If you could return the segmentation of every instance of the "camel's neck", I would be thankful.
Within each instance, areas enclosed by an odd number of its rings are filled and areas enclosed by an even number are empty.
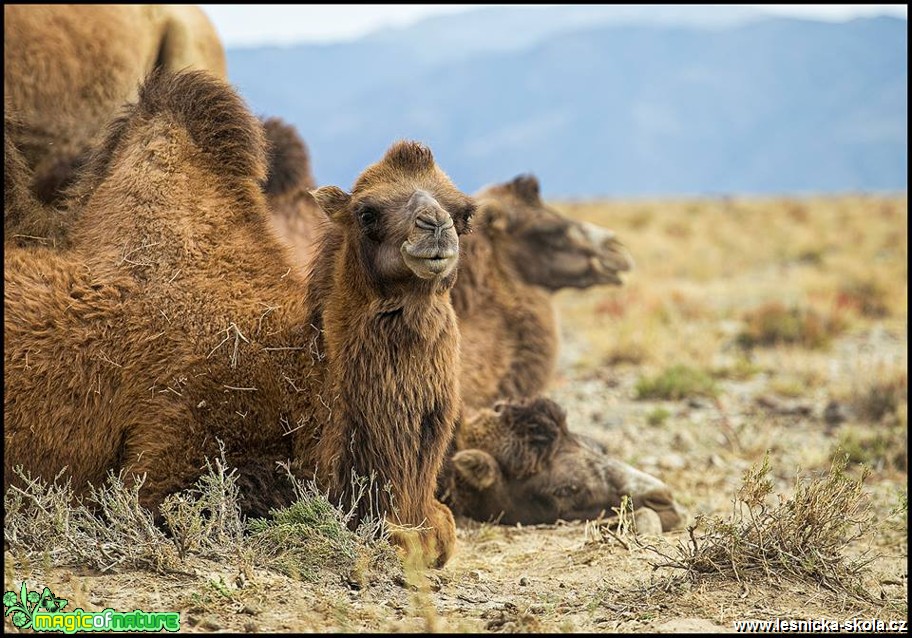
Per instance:
[[[493,254],[493,247],[489,239],[482,235],[468,235],[460,238],[460,254],[457,278],[451,293],[453,307],[458,317],[463,318],[470,316],[474,312],[487,306],[495,296],[496,279],[502,278],[496,271],[496,265]]]
[[[424,511],[433,495],[436,479],[447,447],[451,439],[459,403],[458,370],[458,333],[454,314],[446,291],[383,299],[378,297],[362,273],[362,268],[342,245],[336,245],[334,260],[322,254],[315,269],[332,264],[332,271],[314,272],[316,286],[325,286],[320,318],[326,357],[326,386],[330,393],[331,414],[312,452],[320,480],[328,482],[326,486],[348,501],[353,495],[352,474],[376,479],[372,505],[366,497],[357,507],[362,515],[370,506],[414,524],[414,513]]]
[[[462,325],[471,324],[477,317],[490,327],[490,318],[495,315],[500,319],[496,324],[499,333],[494,340],[508,354],[508,367],[498,379],[498,397],[503,398],[516,398],[535,395],[544,390],[553,373],[559,343],[558,324],[550,293],[542,288],[525,282],[506,254],[498,256],[496,248],[484,234],[469,236],[462,246],[459,274],[452,295],[454,308]],[[464,349],[471,349],[474,344],[466,343]],[[484,358],[471,357],[474,361]]]

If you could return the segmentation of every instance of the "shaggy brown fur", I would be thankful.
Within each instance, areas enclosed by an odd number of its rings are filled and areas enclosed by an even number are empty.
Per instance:
[[[314,193],[334,223],[321,242],[314,275],[306,280],[290,268],[290,256],[268,231],[269,215],[260,185],[267,175],[263,129],[229,87],[200,72],[152,75],[141,90],[138,103],[112,124],[104,143],[88,164],[89,179],[76,190],[83,206],[71,230],[72,248],[61,252],[37,248],[8,250],[5,266],[5,415],[4,485],[16,480],[11,471],[18,463],[34,474],[51,477],[66,465],[75,485],[100,484],[110,468],[148,476],[141,493],[143,504],[153,509],[168,494],[191,483],[224,440],[229,463],[240,467],[245,483],[275,494],[275,461],[291,458],[297,475],[314,478],[335,497],[351,501],[351,475],[372,476],[391,491],[375,490],[373,506],[396,522],[425,528],[419,535],[427,561],[441,566],[453,551],[455,532],[451,512],[435,499],[434,487],[459,409],[458,332],[449,299],[458,251],[457,232],[464,232],[475,205],[436,166],[429,150],[415,143],[400,142],[358,178],[351,195],[331,186]],[[257,515],[272,505],[272,496],[256,492],[246,510]]]
[[[20,125],[7,103],[4,115],[4,246],[39,244],[55,247],[65,234],[65,217],[56,210],[39,202],[31,190],[32,173],[14,141]]]
[[[493,520],[506,524],[552,523],[557,520],[594,519],[619,507],[623,496],[628,494],[635,509],[646,507],[657,512],[665,532],[682,524],[682,515],[668,487],[657,479],[609,457],[602,446],[590,438],[568,432],[565,412],[552,400],[540,398],[531,401],[497,404],[494,409],[482,409],[465,422],[457,435],[456,446],[459,450],[448,463],[446,471],[441,474],[442,498],[456,514],[484,521]]]
[[[13,109],[20,114],[23,126],[16,140],[28,164],[35,172],[34,188],[43,201],[55,201],[74,173],[74,167],[80,165],[96,137],[124,103],[136,99],[139,83],[155,67],[176,71],[187,68],[204,69],[223,79],[227,77],[225,54],[218,33],[200,8],[183,5],[4,5],[4,93]]]

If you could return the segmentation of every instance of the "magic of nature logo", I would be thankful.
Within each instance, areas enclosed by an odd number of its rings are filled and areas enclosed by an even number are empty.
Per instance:
[[[110,609],[94,612],[77,609],[71,612],[62,611],[68,603],[67,599],[56,597],[46,585],[41,592],[29,590],[23,581],[18,594],[14,591],[6,591],[3,596],[4,610],[4,617],[11,617],[12,624],[19,629],[31,629],[38,632],[49,631],[60,631],[70,634],[80,631],[134,632],[139,631],[178,631],[180,627],[180,612],[146,612],[138,609],[131,612],[120,612]]]

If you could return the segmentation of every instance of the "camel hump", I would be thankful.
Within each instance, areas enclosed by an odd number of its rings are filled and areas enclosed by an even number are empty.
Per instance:
[[[221,79],[227,80],[227,62],[224,47],[215,26],[200,7],[188,5],[165,5],[157,8],[166,11],[167,19],[161,43],[157,64],[173,71],[191,68],[208,70]]]
[[[299,189],[310,190],[316,188],[316,183],[311,171],[309,151],[305,143],[293,126],[276,117],[269,117],[263,124],[266,137],[269,147],[269,176],[264,189],[269,196],[278,196],[294,192]]]
[[[266,144],[261,123],[252,115],[244,102],[231,86],[205,71],[194,70],[174,73],[157,68],[147,78],[140,89],[136,113],[150,118],[168,116],[188,131],[197,146],[211,157],[221,173],[264,181],[266,177]]]

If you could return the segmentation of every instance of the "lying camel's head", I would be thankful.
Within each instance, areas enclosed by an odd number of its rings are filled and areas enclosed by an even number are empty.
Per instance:
[[[365,270],[376,285],[386,289],[398,283],[408,283],[416,278],[432,282],[436,290],[453,284],[459,251],[458,236],[466,232],[475,209],[473,200],[458,190],[434,161],[431,151],[425,146],[416,142],[401,141],[393,145],[381,160],[364,171],[357,180],[350,195],[336,187],[322,187],[313,192],[314,198],[334,222],[343,226],[349,237],[358,241]]]
[[[559,519],[568,520],[597,519],[601,514],[612,515],[612,508],[618,508],[624,495],[631,497],[634,509],[651,508],[660,516],[663,530],[673,529],[682,523],[682,515],[668,487],[657,479],[608,456],[601,445],[588,437],[569,433],[565,413],[559,405],[548,399],[540,398],[531,401],[511,403],[500,402],[492,409],[482,409],[464,423],[464,441],[479,446],[461,450],[452,457],[453,469],[449,495],[453,512],[479,520],[497,520],[505,524],[522,523],[526,524],[551,523]]]
[[[622,284],[619,273],[629,271],[633,266],[632,258],[612,231],[590,223],[571,220],[544,204],[541,198],[538,179],[531,175],[521,175],[509,182],[487,187],[476,194],[479,210],[476,228],[490,238],[499,251],[505,251],[510,262],[517,268],[524,280],[531,284],[553,290],[569,287],[582,288],[602,284]]]

